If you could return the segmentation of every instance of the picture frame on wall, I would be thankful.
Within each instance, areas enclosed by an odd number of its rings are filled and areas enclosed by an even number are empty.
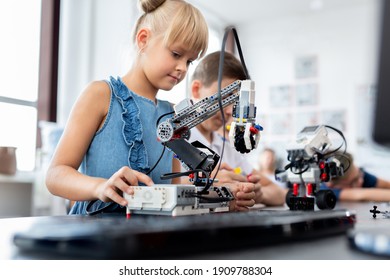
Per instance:
[[[317,77],[318,75],[318,57],[315,55],[308,55],[306,56],[301,56],[296,58],[295,61],[295,76],[297,79],[312,78]]]
[[[271,107],[275,108],[279,108],[288,107],[292,106],[293,101],[292,92],[292,87],[289,85],[281,85],[277,86],[272,86],[270,89],[269,93],[270,103]]]
[[[331,126],[344,132],[347,130],[346,119],[346,112],[343,108],[339,110],[326,110],[322,112],[322,123]]]
[[[295,86],[295,101],[297,106],[311,106],[318,105],[319,98],[318,93],[318,85],[315,83],[306,83],[304,84],[299,84]]]
[[[306,112],[300,112],[296,113],[295,118],[295,132],[297,133],[307,126],[315,126],[320,124],[319,119],[320,119],[319,114],[318,112],[314,111],[310,111]]]
[[[274,136],[287,135],[291,135],[293,132],[292,114],[290,113],[275,113],[269,115],[269,128],[270,134]]]

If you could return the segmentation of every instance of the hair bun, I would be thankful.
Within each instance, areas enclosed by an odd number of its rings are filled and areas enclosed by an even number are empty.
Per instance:
[[[167,1],[165,0],[139,0],[140,6],[142,10],[145,13],[150,13],[157,9],[160,6],[165,2]]]

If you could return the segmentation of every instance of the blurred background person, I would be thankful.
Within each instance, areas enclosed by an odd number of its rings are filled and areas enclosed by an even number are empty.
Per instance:
[[[282,169],[280,165],[280,162],[274,149],[267,147],[262,150],[262,151],[259,156],[258,167],[258,172],[280,186],[284,188],[288,187],[286,182],[284,182],[278,181],[275,176],[275,172],[280,169]]]
[[[344,163],[345,168],[347,169],[342,177],[334,178],[330,181],[321,185],[321,189],[331,189],[335,194],[338,200],[343,201],[365,201],[386,202],[390,202],[390,181],[378,177],[366,171],[362,168],[359,168],[354,162],[353,156],[349,153],[340,153],[342,152],[334,154]]]

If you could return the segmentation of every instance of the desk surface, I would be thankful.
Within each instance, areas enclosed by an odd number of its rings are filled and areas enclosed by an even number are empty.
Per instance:
[[[342,234],[340,235],[332,236],[318,239],[279,244],[266,247],[247,248],[242,250],[226,251],[222,253],[210,253],[186,256],[185,259],[245,259],[292,260],[296,259],[301,260],[307,260],[311,259],[318,260],[331,260],[378,259],[383,259],[383,258],[359,252],[350,248],[346,235]],[[27,217],[23,218],[18,218],[0,219],[0,259],[23,259],[27,258],[19,254],[17,249],[12,242],[12,238],[15,232],[25,230],[32,224],[37,221],[45,219],[45,217]],[[356,230],[376,227],[380,230],[387,229],[390,231],[390,220],[383,217],[379,214],[375,220],[369,211],[374,204],[372,203],[339,203],[336,207],[350,210],[356,212],[357,221],[355,227]],[[379,204],[378,209],[386,208],[389,206]]]

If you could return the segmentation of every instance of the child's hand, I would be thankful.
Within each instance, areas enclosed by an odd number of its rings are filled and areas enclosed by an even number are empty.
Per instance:
[[[238,182],[245,182],[247,181],[245,176],[236,173],[232,167],[231,167],[227,164],[223,162],[222,164],[221,162],[221,166],[216,178],[218,179],[219,183],[216,184],[222,185],[220,184],[224,185],[225,183]],[[214,171],[211,176],[213,178],[214,175],[216,171],[214,169]]]
[[[248,211],[250,207],[254,206],[255,202],[255,198],[261,193],[261,190],[259,186],[252,183],[247,183],[239,182],[234,184],[230,184],[229,187],[232,192],[234,196],[235,200],[231,201],[229,209],[231,211]]]
[[[113,201],[123,206],[127,206],[127,200],[122,197],[123,192],[131,195],[135,193],[132,186],[138,186],[140,181],[141,182],[149,186],[154,184],[150,177],[142,173],[125,166],[120,169],[115,173],[107,180],[102,181],[98,186],[96,191],[96,195],[101,201],[105,202],[109,202]]]
[[[254,188],[258,191],[255,191],[255,203],[259,203],[261,202],[263,197],[263,193],[261,190],[261,178],[259,175],[251,174],[247,176],[248,183],[249,182],[255,184],[256,188]]]

